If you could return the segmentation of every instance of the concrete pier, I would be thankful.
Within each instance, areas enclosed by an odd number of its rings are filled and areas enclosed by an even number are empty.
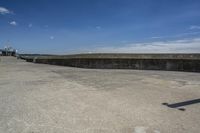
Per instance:
[[[11,57],[0,57],[0,133],[198,133],[200,130],[200,106],[199,102],[200,96],[200,73],[165,71],[109,69],[86,69],[71,67],[31,63]]]

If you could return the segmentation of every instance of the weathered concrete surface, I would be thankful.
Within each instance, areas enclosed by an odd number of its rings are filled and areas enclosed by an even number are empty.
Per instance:
[[[21,56],[28,57],[36,57],[44,59],[44,58],[49,59],[53,58],[56,59],[183,59],[196,60],[200,60],[200,53],[181,53],[177,54],[173,53],[166,54],[162,53],[160,54],[156,53],[142,54],[143,53],[137,54],[119,53],[92,53],[90,54],[80,54],[62,55],[48,55],[30,54],[21,54]]]
[[[41,64],[30,63],[10,57],[1,57],[0,68],[0,133],[199,133],[200,129],[200,104],[198,103],[182,107],[187,110],[183,111],[162,105],[165,102],[171,104],[200,98],[200,73],[177,72],[167,71],[148,71],[105,69],[85,69],[65,67]]]
[[[49,64],[67,66],[79,67],[84,68],[91,68],[112,69],[129,69],[150,70],[159,70],[178,71],[199,72],[200,72],[200,54],[76,54],[78,55],[74,55],[52,56],[31,56],[33,55],[27,56],[22,56],[20,57],[26,60],[26,61],[31,62]]]

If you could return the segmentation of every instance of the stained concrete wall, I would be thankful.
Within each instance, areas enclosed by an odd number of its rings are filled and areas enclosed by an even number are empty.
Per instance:
[[[52,57],[47,56],[33,57],[26,57],[26,60],[30,62],[49,64],[75,67],[88,68],[110,69],[129,69],[150,70],[159,70],[180,71],[200,72],[200,54],[80,54],[78,55],[56,56],[50,56]]]

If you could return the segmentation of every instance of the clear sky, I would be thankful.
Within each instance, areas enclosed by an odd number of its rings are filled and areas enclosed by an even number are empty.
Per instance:
[[[149,53],[156,52],[200,52],[200,0],[0,0],[0,45],[1,49],[5,45],[11,45],[21,52],[42,53],[56,53],[61,54],[68,53],[91,52],[126,52],[130,53],[141,52]]]

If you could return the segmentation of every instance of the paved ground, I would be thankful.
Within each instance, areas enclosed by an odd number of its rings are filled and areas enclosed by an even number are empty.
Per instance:
[[[186,110],[182,111],[176,108],[169,108],[161,103],[177,103],[200,98],[200,73],[177,72],[159,71],[118,70],[106,70],[84,69],[38,64],[29,63],[10,57],[1,57],[0,66],[0,133],[199,133],[200,129],[200,103],[180,107]]]

